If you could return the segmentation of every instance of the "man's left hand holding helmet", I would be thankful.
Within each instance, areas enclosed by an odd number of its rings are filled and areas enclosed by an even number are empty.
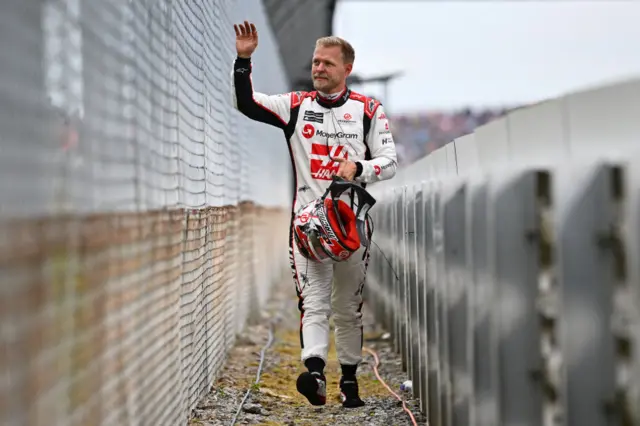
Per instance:
[[[354,180],[357,169],[355,162],[350,161],[343,158],[333,160],[339,163],[339,169],[336,175],[340,177],[349,181]]]

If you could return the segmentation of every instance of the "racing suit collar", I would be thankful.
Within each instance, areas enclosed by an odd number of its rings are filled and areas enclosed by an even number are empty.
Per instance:
[[[328,100],[334,100],[341,96],[343,94],[344,90],[344,88],[342,91],[334,93],[328,94],[321,91],[317,91],[319,96]]]
[[[339,107],[345,104],[351,95],[351,90],[346,86],[342,93],[335,99],[328,99],[323,97],[320,92],[317,92],[316,101],[317,99],[318,104],[326,108],[334,108]]]

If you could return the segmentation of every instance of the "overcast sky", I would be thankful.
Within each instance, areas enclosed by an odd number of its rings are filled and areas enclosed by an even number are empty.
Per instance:
[[[454,108],[464,106],[495,106],[535,101],[585,87],[622,78],[640,77],[640,1],[628,0],[578,1],[389,1],[339,0],[334,21],[334,34],[349,39],[356,51],[355,71],[365,76],[401,70],[406,73],[390,85],[388,107],[397,113],[429,108]],[[380,85],[368,85],[365,92],[382,96]]]

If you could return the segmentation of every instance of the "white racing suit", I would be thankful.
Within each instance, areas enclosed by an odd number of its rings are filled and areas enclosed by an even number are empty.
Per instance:
[[[293,92],[276,95],[267,95],[253,91],[251,76],[252,65],[249,59],[235,58],[232,78],[234,107],[249,118],[281,128],[288,143],[297,189],[293,202],[292,215],[306,204],[322,196],[338,169],[338,164],[330,158],[341,157],[356,162],[358,169],[355,181],[364,184],[389,179],[395,175],[397,164],[396,150],[383,107],[378,101],[353,92],[347,88],[338,98],[332,101],[323,98],[316,92]],[[302,349],[301,357],[302,361],[310,357],[320,357],[326,364],[329,344],[329,315],[333,313],[338,361],[344,365],[355,365],[360,362],[363,342],[361,317],[362,295],[369,253],[362,247],[345,262],[336,264],[321,264],[307,259],[300,254],[290,232],[290,258],[301,314],[300,340]]]

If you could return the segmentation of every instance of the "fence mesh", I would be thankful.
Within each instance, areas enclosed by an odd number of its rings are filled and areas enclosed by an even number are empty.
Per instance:
[[[255,7],[258,1],[204,0],[113,0],[23,0],[0,5],[0,423],[4,425],[182,425],[222,365],[237,333],[268,296],[270,285],[287,265],[287,199],[277,195],[268,206],[257,197],[252,173],[256,169],[255,146],[267,150],[274,169],[287,169],[286,146],[281,151],[270,149],[275,136],[267,130],[251,125],[230,106],[230,70],[234,53],[232,15]],[[284,89],[273,73],[279,65],[266,62],[265,78],[271,79],[270,92]],[[278,58],[277,49],[266,32],[261,45],[262,55]],[[279,187],[289,187],[286,170],[266,178]]]

